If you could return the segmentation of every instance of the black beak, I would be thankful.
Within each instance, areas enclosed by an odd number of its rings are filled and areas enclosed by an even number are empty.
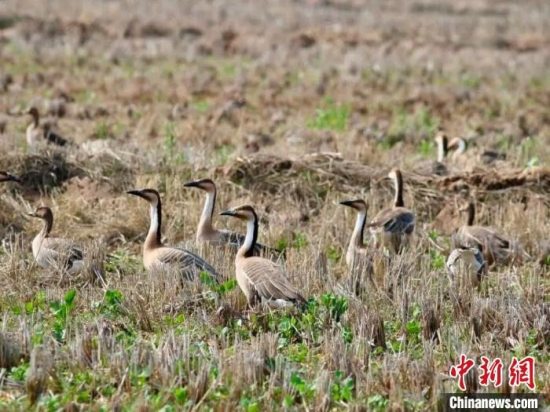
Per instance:
[[[125,193],[133,195],[146,199],[147,199],[146,197],[141,190],[132,190]]]
[[[342,205],[350,207],[354,207],[354,201],[350,200],[345,200],[347,201],[342,201],[338,203],[341,205]]]
[[[201,181],[199,180],[195,181],[191,181],[184,184],[184,187],[196,187],[200,188]]]
[[[18,177],[7,173],[5,174],[6,180],[4,181],[13,181],[19,183],[23,183],[21,179]]]
[[[227,210],[222,212],[221,211],[220,215],[227,216],[233,216],[233,217],[237,216],[237,213],[233,210]]]

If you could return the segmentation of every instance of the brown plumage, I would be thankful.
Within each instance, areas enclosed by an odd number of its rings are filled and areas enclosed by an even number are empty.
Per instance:
[[[196,279],[201,272],[206,272],[216,281],[220,279],[220,276],[212,266],[199,256],[185,249],[166,246],[164,246],[161,240],[161,231],[162,209],[161,201],[159,193],[153,189],[145,189],[141,190],[133,190],[126,193],[140,197],[148,201],[150,205],[150,215],[151,219],[150,226],[143,248],[143,262],[146,269],[150,271],[157,270],[176,270],[184,279],[189,280]]]
[[[468,142],[465,138],[456,137],[451,140],[448,145],[448,149],[453,151],[451,158],[454,163],[459,163],[464,167],[468,167],[472,168],[478,164],[493,165],[498,161],[502,161],[506,160],[506,154],[493,150],[487,149],[479,150],[475,150],[468,149]]]
[[[368,283],[374,283],[373,277],[374,273],[374,262],[373,257],[369,252],[363,240],[366,223],[368,206],[365,201],[361,199],[340,202],[341,205],[349,207],[357,211],[356,223],[349,242],[346,254],[346,263],[350,271],[350,286],[355,294],[360,294],[366,287]]]
[[[470,202],[465,209],[468,213],[466,225],[462,226],[455,231],[452,236],[453,247],[458,248],[476,248],[481,251],[488,265],[499,264],[505,264],[509,262],[512,257],[514,252],[512,243],[497,232],[492,228],[484,226],[474,225],[475,217],[475,207],[473,202]]]
[[[456,284],[462,284],[473,287],[478,287],[483,275],[486,275],[487,271],[487,267],[483,256],[479,249],[475,247],[459,247],[451,251],[446,262],[447,269],[452,281]]]
[[[41,124],[39,112],[36,107],[31,107],[27,112],[32,118],[32,123],[26,128],[26,136],[27,144],[32,147],[42,141],[60,146],[65,146],[69,144],[69,141],[52,130],[49,124]]]
[[[43,220],[43,228],[35,237],[32,242],[32,250],[37,264],[43,268],[54,268],[63,270],[70,274],[75,274],[81,272],[84,267],[84,259],[82,249],[70,240],[51,236],[51,232],[53,225],[53,213],[49,207],[38,207],[35,212],[28,215]]]
[[[202,190],[206,192],[207,196],[199,222],[196,237],[197,241],[203,243],[209,243],[218,246],[229,246],[236,250],[244,243],[245,237],[244,235],[226,230],[219,230],[213,226],[213,218],[217,195],[217,191],[215,183],[210,179],[202,179],[200,180],[192,181],[184,184],[185,187],[194,187]],[[254,255],[258,256],[261,255],[277,258],[282,254],[276,250],[256,242],[254,249]]]
[[[254,306],[260,302],[264,302],[271,306],[280,307],[292,304],[300,306],[305,304],[306,300],[288,280],[281,266],[265,258],[253,256],[254,248],[258,234],[258,218],[252,206],[242,206],[221,213],[222,215],[231,216],[247,222],[247,230],[245,240],[237,253],[235,261],[237,283],[245,295],[250,306]]]
[[[388,175],[388,177],[393,180],[395,193],[393,207],[380,211],[368,225],[376,243],[385,247],[390,251],[398,254],[409,240],[414,230],[415,224],[415,216],[412,211],[404,207],[403,194],[403,180],[402,175],[399,169],[392,169]]]
[[[350,269],[353,269],[359,261],[363,260],[366,256],[367,250],[363,240],[364,236],[364,230],[366,225],[367,213],[367,209],[368,207],[364,200],[360,199],[355,200],[349,200],[340,202],[341,205],[349,207],[357,211],[356,223],[349,242],[346,254],[346,263]]]

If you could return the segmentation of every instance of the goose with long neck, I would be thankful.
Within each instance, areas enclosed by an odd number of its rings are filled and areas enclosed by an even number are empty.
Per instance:
[[[415,224],[415,216],[412,211],[404,207],[403,192],[403,179],[401,171],[395,168],[389,172],[388,177],[392,180],[394,188],[394,198],[392,207],[380,211],[368,225],[377,245],[385,247],[389,251],[395,253],[399,253],[408,242],[414,230]]]
[[[32,247],[33,255],[38,265],[44,268],[54,268],[63,270],[70,274],[80,273],[84,266],[84,256],[81,248],[76,245],[70,240],[51,236],[51,231],[53,227],[53,213],[49,207],[38,207],[35,212],[28,214],[32,217],[38,218],[43,221],[43,226],[41,230],[35,237],[32,242]]]
[[[355,225],[348,246],[346,257],[346,262],[349,268],[353,269],[354,268],[357,255],[366,253],[366,248],[363,240],[364,236],[364,230],[366,225],[367,213],[367,205],[364,200],[360,199],[355,200],[349,200],[340,202],[341,205],[349,207],[355,210],[357,214]]]
[[[186,280],[195,280],[201,272],[206,272],[216,281],[220,279],[220,276],[212,266],[199,256],[187,250],[163,245],[162,240],[161,228],[162,220],[162,205],[159,193],[153,189],[130,190],[126,193],[140,197],[148,201],[150,208],[150,223],[148,232],[143,247],[143,261],[144,265],[148,271],[163,270],[175,270]]]
[[[245,239],[236,254],[235,263],[237,283],[244,294],[250,307],[254,306],[263,301],[270,306],[279,307],[291,305],[303,306],[306,302],[304,298],[288,280],[281,266],[267,259],[253,255],[258,233],[258,218],[253,207],[246,205],[222,212],[221,215],[230,216],[247,222],[247,229]]]
[[[434,175],[439,176],[443,176],[448,174],[448,169],[446,163],[446,159],[448,152],[448,140],[446,134],[441,131],[439,131],[434,138],[436,144],[437,150],[437,159],[424,162],[419,162],[417,167],[413,171],[421,175],[432,176]]]
[[[442,132],[438,132],[438,133],[435,138],[435,141],[437,145],[437,162],[442,163],[444,162],[447,156],[448,152],[448,140],[447,135]]]
[[[467,211],[467,216],[466,223],[454,232],[451,239],[454,248],[474,248],[479,250],[483,255],[485,260],[489,266],[496,264],[505,264],[514,258],[520,259],[525,256],[520,246],[518,245],[513,246],[512,242],[501,235],[494,229],[487,226],[475,225],[475,206],[472,201],[459,211]]]
[[[245,236],[241,234],[226,230],[219,230],[213,226],[213,218],[217,196],[217,191],[215,183],[210,179],[202,179],[189,182],[184,184],[185,187],[192,187],[197,188],[206,192],[206,197],[197,229],[196,238],[198,242],[213,244],[219,246],[228,246],[235,249],[239,248],[245,240]],[[272,248],[256,242],[253,251],[254,255],[261,255],[273,258],[277,258],[281,256],[280,252]]]
[[[45,140],[46,142],[60,146],[66,146],[69,142],[67,139],[54,132],[48,124],[42,125],[40,122],[40,115],[38,109],[35,107],[31,107],[26,113],[32,117],[32,121],[26,129],[26,136],[27,144],[31,147]]]

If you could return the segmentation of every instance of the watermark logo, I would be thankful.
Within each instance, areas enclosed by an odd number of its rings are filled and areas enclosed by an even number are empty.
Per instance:
[[[517,387],[521,385],[525,385],[531,390],[535,390],[535,358],[528,356],[520,360],[514,356],[508,368],[508,383],[510,387]],[[479,383],[482,387],[491,384],[496,388],[500,387],[503,382],[503,375],[504,365],[503,361],[499,358],[491,360],[485,356],[481,356],[481,363],[479,367],[480,372],[479,377]],[[458,385],[461,391],[466,391],[466,376],[475,365],[475,361],[462,353],[458,363],[450,367],[449,372],[449,376],[458,380]]]

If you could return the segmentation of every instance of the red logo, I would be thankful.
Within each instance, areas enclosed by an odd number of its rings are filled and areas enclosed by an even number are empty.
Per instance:
[[[526,384],[531,390],[535,390],[535,361],[533,357],[529,356],[519,360],[515,357],[513,358],[508,370],[509,374],[509,383],[512,387],[521,385],[522,384]]]
[[[512,360],[508,368],[509,384],[512,388],[524,384],[531,390],[535,390],[535,359],[529,356],[519,360],[515,356]],[[481,356],[479,383],[482,387],[491,384],[496,388],[500,387],[503,382],[503,370],[504,366],[503,361],[499,358],[492,360],[485,356]],[[450,377],[454,378],[458,378],[458,385],[461,391],[466,391],[465,378],[468,373],[475,365],[475,361],[461,354],[459,363],[450,367],[449,372]]]
[[[490,382],[496,387],[501,386],[502,382],[503,363],[501,359],[497,358],[491,362],[488,357],[482,356],[481,359],[482,363],[479,368],[481,369],[481,373],[479,377],[479,383],[483,386],[488,386]]]
[[[454,378],[458,377],[459,381],[459,387],[462,391],[466,391],[465,381],[465,377],[468,372],[474,367],[475,363],[472,359],[466,358],[466,355],[462,354],[460,356],[460,360],[459,364],[451,366],[449,373],[450,376]]]

